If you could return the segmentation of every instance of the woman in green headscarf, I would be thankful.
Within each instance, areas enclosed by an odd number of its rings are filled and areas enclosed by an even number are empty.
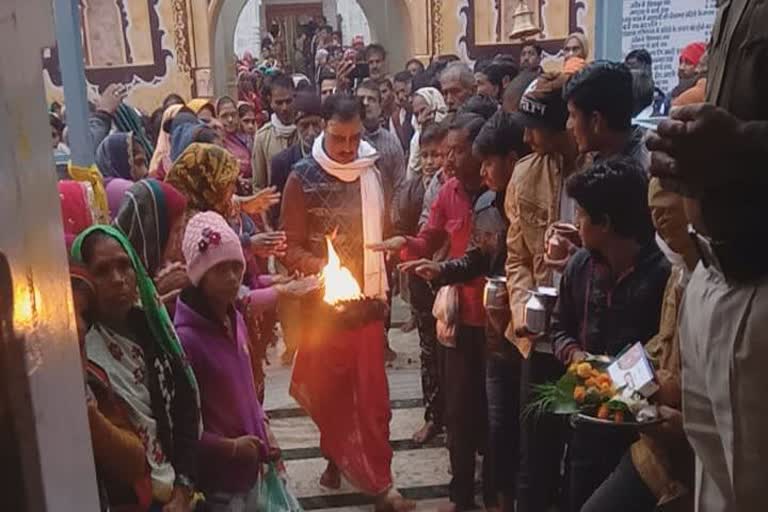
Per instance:
[[[75,241],[72,248],[72,257],[85,265],[91,275],[96,294],[95,322],[86,336],[86,356],[104,370],[114,391],[127,405],[130,420],[143,442],[151,476],[153,502],[162,505],[170,505],[171,510],[188,511],[194,487],[196,447],[200,434],[200,413],[197,386],[166,309],[161,305],[155,287],[130,243],[118,229],[98,224],[83,232]]]

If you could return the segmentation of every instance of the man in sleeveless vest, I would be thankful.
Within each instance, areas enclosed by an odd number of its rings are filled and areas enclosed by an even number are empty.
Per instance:
[[[359,99],[346,95],[332,95],[323,104],[323,116],[326,122],[325,131],[315,140],[311,155],[294,165],[283,194],[281,222],[288,239],[288,248],[283,262],[288,269],[306,274],[320,274],[328,259],[326,238],[330,236],[342,265],[350,270],[365,297],[386,300],[388,286],[384,255],[365,248],[368,244],[381,243],[385,209],[380,172],[375,165],[378,155],[375,149],[362,139],[364,110]],[[303,308],[303,333],[292,381],[291,394],[307,409],[321,433],[321,449],[329,462],[320,484],[330,488],[339,488],[341,475],[364,492],[377,497],[376,510],[411,510],[415,504],[402,498],[394,487],[391,472],[392,451],[388,441],[390,412],[383,349],[383,323],[380,328],[381,342],[374,336],[356,336],[352,343],[339,339],[338,329],[331,334],[317,327],[329,321],[318,312],[326,311],[317,298],[306,302]],[[357,449],[350,440],[363,438],[367,441]],[[339,409],[339,403],[351,404],[344,409]]]

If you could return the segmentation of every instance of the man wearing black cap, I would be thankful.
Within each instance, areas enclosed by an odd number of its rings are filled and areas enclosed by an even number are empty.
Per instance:
[[[510,223],[507,238],[507,260],[506,265],[507,285],[510,297],[511,318],[505,337],[516,345],[525,358],[521,375],[522,407],[529,399],[530,384],[556,380],[564,369],[553,355],[549,341],[538,339],[536,345],[524,330],[524,309],[529,296],[526,290],[553,285],[553,274],[545,261],[545,233],[549,226],[560,220],[573,221],[575,208],[564,192],[564,181],[579,168],[578,149],[572,135],[565,129],[569,112],[561,91],[570,76],[565,74],[544,74],[532,83],[522,98],[516,115],[525,126],[525,141],[534,153],[518,161],[507,189],[504,208]],[[521,450],[518,497],[518,511],[541,511],[556,503],[564,433],[562,424],[550,417],[534,418],[532,414],[521,426]]]

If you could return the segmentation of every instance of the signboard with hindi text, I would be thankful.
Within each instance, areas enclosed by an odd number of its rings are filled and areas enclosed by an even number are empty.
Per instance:
[[[622,48],[625,55],[632,50],[644,48],[652,55],[654,77],[657,87],[667,93],[678,84],[677,72],[680,49],[693,42],[708,42],[716,12],[716,0],[623,0]]]

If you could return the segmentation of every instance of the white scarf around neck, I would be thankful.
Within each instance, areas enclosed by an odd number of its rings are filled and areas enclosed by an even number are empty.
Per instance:
[[[286,125],[281,122],[277,114],[273,113],[271,116],[271,122],[272,126],[279,137],[284,138],[289,138],[293,136],[296,130],[296,124]]]
[[[333,161],[326,153],[324,147],[324,133],[313,142],[312,155],[325,172],[346,183],[350,183],[360,179],[364,246],[382,241],[383,237],[382,221],[384,214],[384,199],[382,190],[380,174],[375,163],[379,156],[376,150],[367,142],[361,141],[358,152],[358,158],[351,163],[343,164]],[[384,254],[364,248],[364,275],[363,292],[365,296],[386,299],[388,288],[387,274],[385,265]]]

